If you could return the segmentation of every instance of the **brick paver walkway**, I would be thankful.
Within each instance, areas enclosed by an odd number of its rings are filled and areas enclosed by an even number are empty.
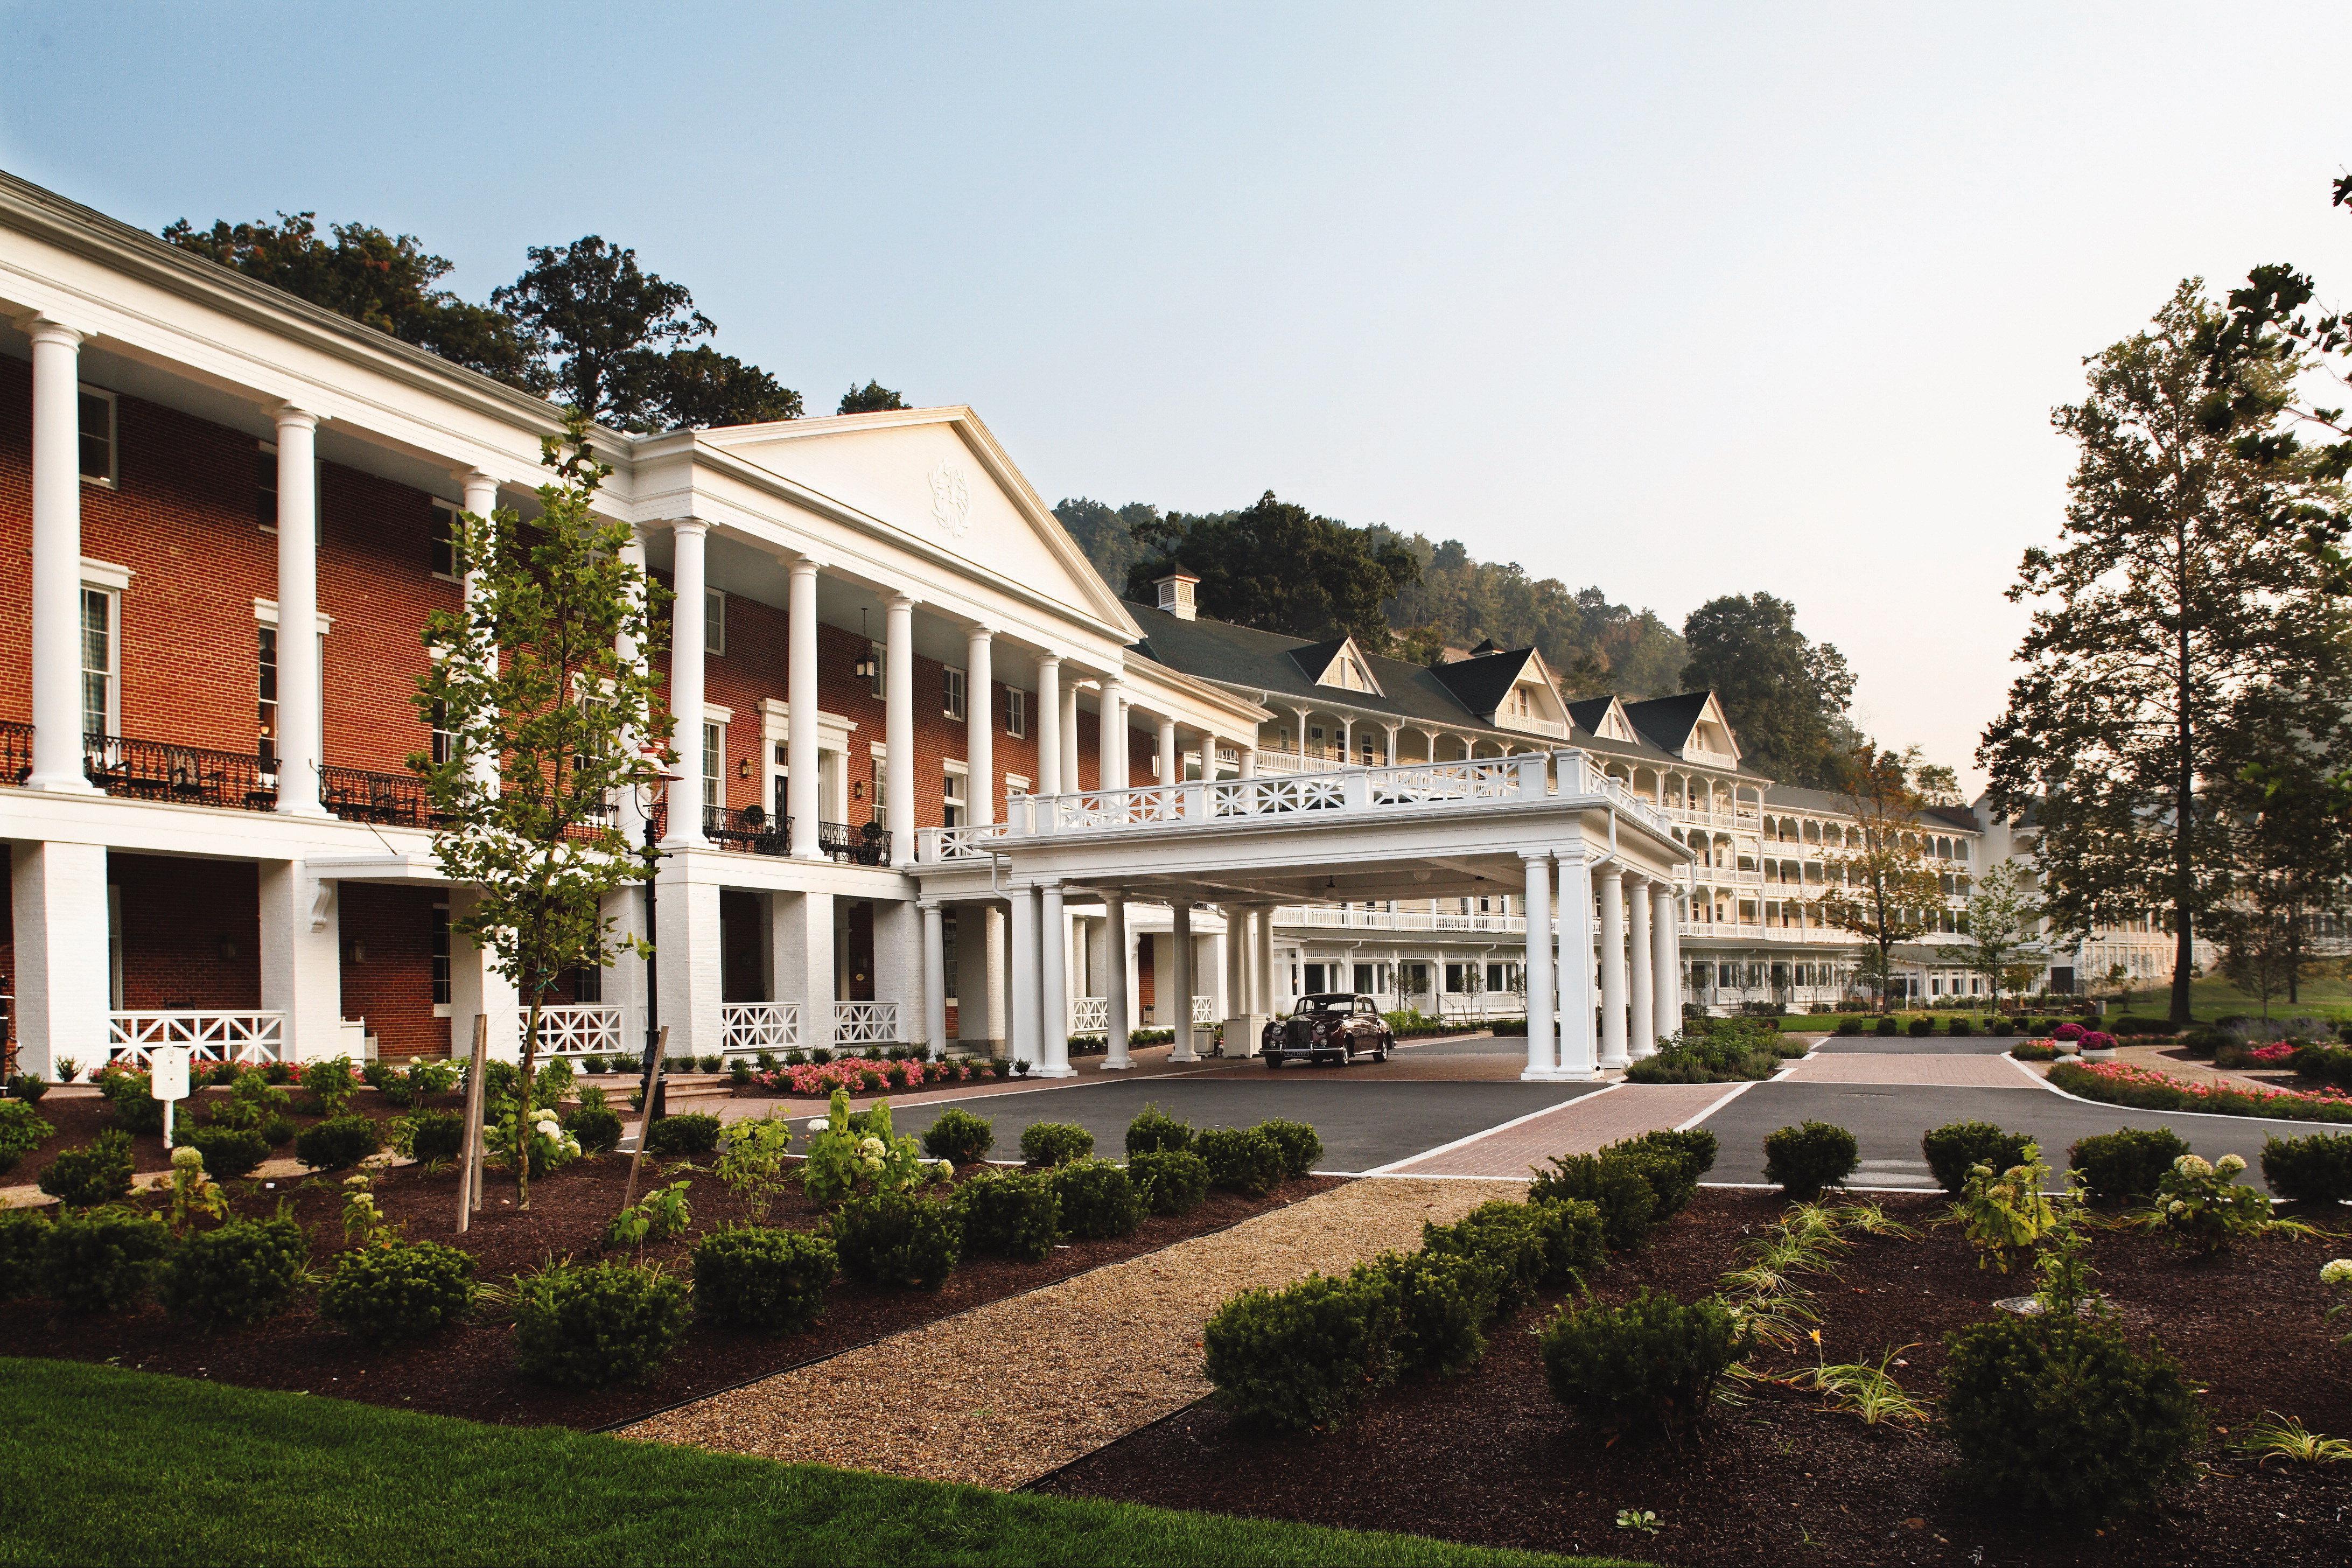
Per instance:
[[[2032,1087],[2029,1078],[2011,1058],[2000,1055],[1892,1054],[1843,1053],[1812,1056],[1791,1063],[1783,1080],[1792,1082],[2013,1089]]]
[[[1457,1144],[1413,1157],[1374,1173],[1382,1176],[1438,1176],[1525,1180],[1530,1169],[1555,1156],[1593,1152],[1610,1143],[1644,1132],[1679,1127],[1702,1115],[1745,1086],[1717,1084],[1686,1085],[1622,1084],[1492,1130]]]

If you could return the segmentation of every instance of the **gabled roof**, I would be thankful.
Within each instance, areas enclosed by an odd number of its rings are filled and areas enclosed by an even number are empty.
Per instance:
[[[1679,757],[1713,695],[1710,691],[1700,690],[1622,705],[1625,717],[1640,733],[1664,750]]]
[[[1535,658],[1536,649],[1528,648],[1475,653],[1472,658],[1433,667],[1429,673],[1456,697],[1469,711],[1490,720]]]
[[[1586,699],[1566,705],[1572,724],[1598,738],[1625,742],[1637,742],[1641,736],[1627,716],[1624,704],[1614,694]]]
[[[1308,681],[1316,686],[1351,692],[1356,695],[1383,695],[1381,681],[1371,667],[1371,659],[1349,635],[1322,642],[1303,645],[1291,650],[1290,658]],[[1341,668],[1343,659],[1351,659],[1370,685],[1370,691],[1361,691],[1336,677],[1335,672]]]

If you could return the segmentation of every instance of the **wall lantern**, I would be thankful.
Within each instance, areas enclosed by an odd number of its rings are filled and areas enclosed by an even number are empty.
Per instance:
[[[738,760],[738,778],[748,779],[751,776],[752,765],[750,757],[744,757]]]
[[[873,654],[871,642],[866,628],[866,611],[861,607],[861,653],[854,667],[854,673],[857,679],[871,680],[879,674],[879,666]]]

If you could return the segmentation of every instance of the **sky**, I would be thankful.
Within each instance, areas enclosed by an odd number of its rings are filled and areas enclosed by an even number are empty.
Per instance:
[[[2352,215],[2329,210],[2328,184],[2352,163],[2340,63],[2352,54],[2352,7],[1423,5],[513,5],[0,4],[0,167],[144,227],[302,210],[415,234],[457,265],[447,283],[477,300],[522,269],[525,247],[599,233],[692,291],[727,351],[765,366],[825,413],[854,381],[977,408],[1043,494],[1202,510],[1245,505],[1267,489],[1331,517],[1423,532],[1656,612],[1674,625],[1709,596],[1764,589],[1795,602],[1801,628],[1849,656],[1864,728],[1962,768],[2002,702],[2028,608],[2005,600],[2023,548],[2056,539],[2073,457],[2048,416],[2082,388],[2082,359],[2143,324],[2183,276],[2226,287],[2256,263],[2291,259],[2352,300]]]

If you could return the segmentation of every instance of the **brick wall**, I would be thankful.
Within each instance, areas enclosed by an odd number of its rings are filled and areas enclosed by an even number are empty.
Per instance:
[[[124,1005],[127,1009],[256,1009],[261,1005],[257,868],[255,863],[117,854],[109,854],[108,879],[120,901]]]
[[[380,1057],[398,1063],[413,1056],[445,1057],[450,1049],[450,1020],[433,1016],[432,948],[435,910],[446,895],[431,888],[406,888],[346,882],[338,891],[342,1016],[365,1020],[368,1032],[380,1037]]]

